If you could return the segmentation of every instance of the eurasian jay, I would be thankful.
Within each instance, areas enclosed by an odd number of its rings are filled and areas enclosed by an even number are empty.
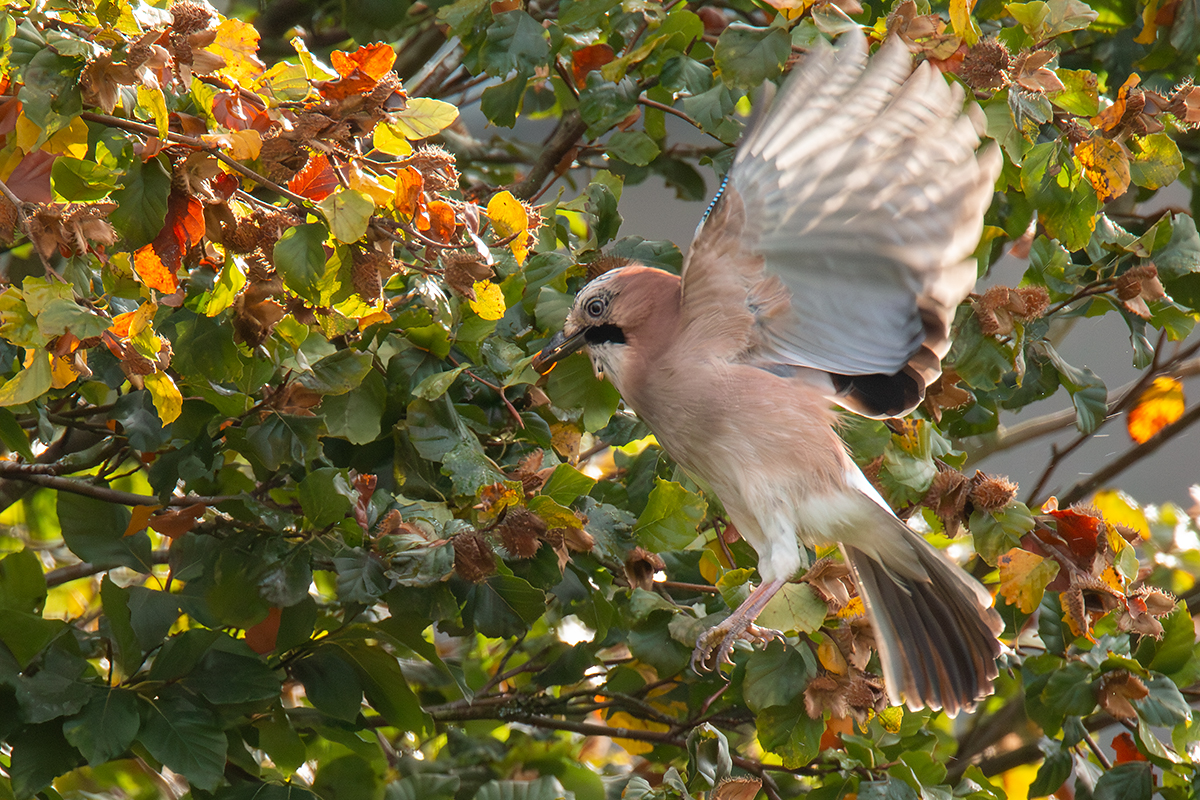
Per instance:
[[[761,583],[731,616],[699,639],[692,665],[708,669],[727,661],[737,638],[760,642],[779,634],[753,625],[766,603],[807,563],[806,548],[837,543],[864,600],[891,702],[958,713],[992,692],[1002,624],[987,590],[897,517],[847,453],[833,404],[876,419],[912,412],[940,372],[954,313],[976,281],[975,249],[1002,162],[996,145],[979,149],[978,109],[926,61],[914,70],[908,48],[894,36],[869,60],[863,33],[853,29],[836,48],[817,46],[788,80],[773,107],[742,143],[724,186],[697,231],[680,276],[633,264],[601,274],[580,291],[562,329],[534,361],[539,371],[585,347],[597,373],[608,377],[674,460],[720,498],[733,525],[757,553]]]

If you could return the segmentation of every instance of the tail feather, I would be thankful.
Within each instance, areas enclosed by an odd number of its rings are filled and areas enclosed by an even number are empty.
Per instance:
[[[890,699],[897,704],[903,700],[913,711],[924,706],[942,709],[952,717],[962,710],[969,710],[992,691],[992,681],[999,675],[995,660],[1001,650],[996,637],[1004,627],[986,592],[978,583],[895,517],[886,535],[900,535],[915,554],[919,569],[890,567],[861,549],[843,543],[842,550],[858,584],[869,617],[873,625]]]

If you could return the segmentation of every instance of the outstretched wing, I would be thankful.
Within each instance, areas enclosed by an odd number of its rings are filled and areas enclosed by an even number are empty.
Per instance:
[[[830,372],[841,404],[870,416],[899,416],[915,407],[940,370],[955,309],[976,281],[976,266],[969,256],[977,243],[1002,159],[994,144],[978,155],[979,137],[975,121],[964,111],[962,94],[926,62],[913,71],[907,47],[894,36],[868,61],[864,36],[857,29],[846,34],[837,49],[820,46],[790,77],[772,108],[739,149],[724,192],[697,233],[683,270],[683,302],[686,321],[723,342],[720,357],[750,363],[778,372],[800,367]]]

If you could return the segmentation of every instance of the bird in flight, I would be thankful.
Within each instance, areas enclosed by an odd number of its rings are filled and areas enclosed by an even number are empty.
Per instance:
[[[597,373],[607,376],[673,459],[722,501],[731,522],[757,553],[761,583],[732,615],[700,637],[691,663],[702,670],[720,667],[739,638],[759,643],[779,634],[753,624],[769,600],[808,562],[805,548],[837,543],[865,603],[891,703],[959,713],[992,692],[1002,623],[985,588],[899,519],[849,456],[833,404],[874,419],[901,416],[914,410],[939,374],[956,308],[976,282],[975,247],[1002,160],[995,144],[980,149],[979,110],[927,62],[913,69],[910,51],[894,36],[871,58],[863,34],[855,28],[834,47],[816,47],[792,74],[769,111],[742,142],[722,190],[701,222],[680,276],[633,263],[604,273],[581,289],[561,331],[538,355],[533,365],[543,373],[564,356],[586,348]]]

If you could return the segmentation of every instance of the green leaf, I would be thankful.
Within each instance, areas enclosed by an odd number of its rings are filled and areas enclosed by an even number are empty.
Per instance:
[[[104,575],[101,585],[101,594],[110,641],[115,651],[112,656],[120,668],[122,675],[128,677],[134,674],[143,661],[143,652],[130,622],[129,599],[129,590],[114,583],[109,575]]]
[[[117,207],[109,216],[109,220],[123,238],[125,246],[132,251],[152,242],[162,229],[167,214],[167,203],[171,185],[171,179],[160,158],[153,158],[146,161],[135,159],[133,164],[127,168],[121,187],[110,194]]]
[[[351,555],[335,557],[334,564],[337,575],[337,591],[339,600],[345,603],[357,603],[372,604],[389,588],[389,583],[384,574],[383,565],[377,557],[361,548],[354,548]]]
[[[605,245],[616,236],[623,221],[617,207],[618,198],[611,188],[603,183],[595,181],[588,185],[586,209],[594,220],[594,234],[599,246]]]
[[[508,637],[521,635],[527,631],[530,624],[539,619],[546,610],[546,595],[521,578],[509,575],[494,575],[485,582],[474,586],[464,610],[464,619],[470,618],[476,630],[486,636],[497,637]]]
[[[1150,189],[1157,189],[1170,184],[1178,177],[1183,167],[1182,155],[1177,144],[1165,133],[1156,133],[1132,140],[1135,150],[1129,163],[1131,179],[1135,185]]]
[[[1057,69],[1055,73],[1064,85],[1063,90],[1050,97],[1052,103],[1071,113],[1087,117],[1095,116],[1099,111],[1099,96],[1096,73],[1086,70]]]
[[[326,270],[326,257],[324,244],[329,232],[322,223],[305,223],[288,228],[274,245],[273,252],[275,266],[282,276],[285,286],[311,303],[319,304]]]
[[[21,370],[12,378],[0,386],[0,407],[22,405],[37,399],[48,391],[52,384],[51,364],[49,355],[43,351],[34,351],[30,364]]]
[[[362,699],[362,685],[355,670],[342,655],[340,648],[320,646],[310,655],[295,662],[292,667],[293,674],[304,685],[306,694],[312,705],[323,713],[335,718],[352,721],[359,715]]]
[[[1148,669],[1165,674],[1172,674],[1184,668],[1192,657],[1195,640],[1195,633],[1191,617],[1185,608],[1177,608],[1161,620],[1164,630],[1163,636],[1157,640],[1151,637],[1143,637],[1136,652],[1136,659]]]
[[[11,752],[8,774],[11,780],[12,795],[19,800],[31,797],[45,788],[56,778],[82,764],[83,759],[64,737],[61,722],[56,720],[41,724],[25,726],[10,738]],[[0,783],[0,793],[5,788]]]
[[[230,652],[220,646],[222,640],[218,640],[218,645],[208,650],[184,679],[182,685],[216,705],[238,704],[277,698],[280,692],[280,678],[254,654]]]
[[[648,503],[640,516],[634,529],[634,535],[642,546],[654,552],[666,552],[683,549],[696,538],[698,525],[703,521],[708,504],[698,495],[685,489],[681,484],[656,478],[654,487],[650,493]]]
[[[378,647],[361,642],[339,642],[338,646],[357,673],[368,703],[392,725],[403,731],[410,731],[420,735],[432,731],[432,721],[424,712],[401,671],[398,660]]]
[[[596,431],[606,426],[620,403],[620,395],[610,383],[596,380],[588,357],[577,354],[560,361],[549,376],[546,389],[553,402],[564,409],[581,409],[584,428],[589,431]]]
[[[770,706],[784,706],[801,696],[802,692],[816,672],[816,666],[811,654],[811,650],[805,649],[807,656],[784,642],[772,640],[765,650],[754,651],[747,660],[743,691],[743,697],[748,707],[757,715]]]
[[[1152,765],[1148,762],[1133,761],[1120,764],[1101,774],[1092,793],[1093,800],[1150,800],[1153,793]]]
[[[149,538],[144,531],[130,536],[125,535],[131,516],[125,507],[92,498],[66,492],[58,492],[57,511],[65,544],[78,557],[99,567],[125,566],[140,572],[149,572],[151,567],[151,546]]]
[[[780,27],[754,28],[736,22],[726,27],[719,37],[714,50],[714,59],[721,78],[729,86],[745,88],[756,88],[764,82],[778,77],[791,51],[791,41],[786,30]]]
[[[1036,774],[1033,782],[1029,788],[1029,797],[1042,797],[1047,796],[1057,791],[1069,777],[1072,770],[1073,761],[1070,751],[1062,747],[1061,742],[1044,736],[1039,745],[1044,755],[1044,759]]]
[[[506,81],[493,84],[483,90],[480,100],[480,110],[490,122],[498,126],[511,128],[515,125],[519,108],[528,82],[528,75],[523,72],[518,72]]]
[[[68,202],[82,202],[98,200],[106,196],[118,186],[117,180],[121,173],[97,163],[61,155],[54,160],[51,171],[51,184],[56,195]]]
[[[97,693],[79,713],[62,724],[65,738],[80,752],[92,767],[118,758],[127,750],[134,740],[140,727],[140,718],[137,693],[122,689],[110,689]]]
[[[1200,272],[1200,238],[1193,217],[1187,214],[1174,214],[1172,218],[1171,238],[1165,248],[1154,253],[1154,261],[1160,278],[1164,280],[1172,280],[1191,273]]]
[[[366,232],[375,209],[374,201],[367,195],[360,191],[340,187],[339,189],[319,202],[318,207],[324,216],[334,237],[345,243],[357,242]]]
[[[284,712],[278,710],[273,717],[260,721],[256,725],[258,732],[259,745],[280,771],[287,775],[294,773],[307,759],[307,751],[304,742],[292,726]]]
[[[481,786],[474,796],[474,800],[562,800],[575,796],[566,792],[556,777],[543,775],[531,781],[493,780]]]
[[[450,370],[433,373],[424,379],[412,389],[411,394],[417,398],[430,401],[435,400],[443,395],[450,387],[457,378],[469,365],[464,364]]]
[[[0,408],[0,440],[9,450],[18,454],[27,462],[32,462],[36,460],[31,448],[28,436],[18,422],[12,412],[5,408]]]
[[[1107,415],[1107,390],[1102,380],[1089,367],[1077,368],[1067,363],[1048,342],[1042,342],[1040,346],[1059,372],[1063,383],[1071,394],[1076,413],[1076,426],[1083,433],[1091,433]]]
[[[575,468],[568,464],[561,464],[554,469],[542,488],[541,494],[549,497],[561,505],[568,506],[580,497],[587,495],[595,484],[596,480],[582,473]]]
[[[384,380],[377,372],[369,371],[359,386],[343,394],[325,397],[320,404],[319,412],[329,436],[343,438],[355,445],[369,444],[379,438],[381,430],[381,421],[386,407],[387,391]]]
[[[609,138],[605,148],[609,156],[637,166],[645,166],[655,159],[660,153],[660,149],[656,142],[643,132],[639,131],[618,131]]]
[[[212,791],[223,777],[228,743],[215,715],[211,711],[198,707],[184,697],[166,696],[152,702],[144,700],[144,722],[137,738],[153,757],[184,777],[197,788]]]
[[[321,359],[313,365],[312,372],[302,376],[300,381],[305,387],[323,395],[339,395],[347,393],[361,385],[365,377],[372,367],[373,359],[371,354],[347,348],[336,352]]]
[[[33,550],[23,550],[9,554],[0,560],[0,608],[36,614],[40,614],[46,600],[47,586],[41,562]]]
[[[764,627],[787,632],[809,633],[817,631],[823,623],[828,612],[827,604],[820,599],[809,584],[786,584],[767,604],[758,618],[758,623]]]
[[[597,71],[588,73],[586,87],[579,94],[579,112],[584,122],[588,124],[589,136],[597,136],[607,131],[625,119],[635,110],[639,91],[637,83],[628,76],[615,83],[604,79]]]
[[[512,10],[497,14],[486,32],[486,41],[482,50],[483,60],[488,74],[498,77],[506,75],[514,69],[526,74],[532,74],[536,68],[545,64],[550,55],[550,45],[546,37],[546,29],[525,10]]]
[[[1151,726],[1162,727],[1172,727],[1178,724],[1191,721],[1192,713],[1189,704],[1173,681],[1161,674],[1155,673],[1144,683],[1149,692],[1146,697],[1132,701],[1141,719]]]
[[[306,516],[315,528],[320,529],[333,524],[346,517],[352,510],[358,498],[358,493],[353,487],[345,470],[330,468],[321,468],[312,471],[300,482],[298,489],[300,502]]]
[[[756,715],[755,722],[759,741],[763,748],[782,757],[785,768],[793,769],[805,766],[820,753],[820,741],[825,729],[825,719],[813,719],[808,716],[803,697],[799,695],[788,705],[767,707]]]
[[[39,653],[65,630],[67,624],[61,620],[43,618],[37,614],[0,607],[0,642],[6,645],[22,669],[28,666]]]

